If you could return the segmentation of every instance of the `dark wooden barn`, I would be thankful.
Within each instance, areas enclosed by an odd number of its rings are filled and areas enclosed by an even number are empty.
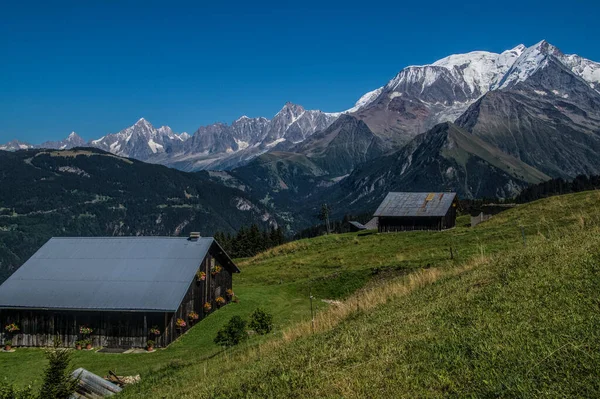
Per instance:
[[[159,347],[166,346],[192,326],[195,321],[192,312],[196,312],[200,320],[208,313],[229,302],[232,286],[232,273],[238,273],[239,269],[214,239],[192,236],[188,238],[153,237],[67,238],[52,238],[0,286],[0,321],[2,339],[11,339],[14,346],[49,346],[58,336],[64,346],[74,346],[75,342],[83,338],[90,338],[94,347],[111,347],[122,348],[145,347],[148,340],[154,340]],[[4,327],[14,322],[20,330],[9,335]],[[83,325],[94,330],[88,337],[79,332]],[[187,325],[178,329],[177,319],[183,320]],[[155,326],[161,333],[155,336],[151,331]]]
[[[457,213],[456,211],[458,203],[456,193],[424,193],[402,192],[389,192],[373,216],[378,217],[378,228],[379,232],[390,232],[420,230],[441,230],[451,228],[455,226]]]

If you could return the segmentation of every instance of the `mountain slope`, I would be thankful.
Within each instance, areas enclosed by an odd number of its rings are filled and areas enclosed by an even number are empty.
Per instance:
[[[186,234],[190,231],[200,231],[204,236],[218,231],[235,232],[242,226],[257,223],[263,226],[276,225],[277,221],[267,208],[243,191],[215,183],[206,172],[192,174],[116,156],[96,149],[76,149],[68,151],[32,150],[14,152],[0,152],[0,262],[0,282],[52,236],[147,235],[175,235]]]
[[[334,177],[349,174],[359,164],[382,155],[386,150],[382,141],[372,133],[365,123],[350,115],[342,115],[331,125],[327,129],[315,134],[292,149],[292,151],[303,154]]]
[[[517,194],[519,190],[531,183],[536,183],[548,179],[546,175],[517,159],[503,152],[451,123],[444,123],[415,138],[401,150],[391,155],[373,160],[362,165],[329,192],[322,195],[333,199],[333,210],[374,210],[387,193],[391,191],[456,191],[462,198],[509,197]]]
[[[424,132],[439,122],[454,121],[469,105],[496,85],[524,50],[524,46],[521,45],[500,54],[479,51],[447,57],[430,65],[408,67],[399,72],[382,90],[376,99],[366,106],[355,112],[356,116],[365,121],[374,133],[395,145],[402,145],[418,134]]]
[[[278,210],[278,214],[289,213],[285,220],[296,225],[304,221],[304,225],[310,225],[315,222],[311,220],[305,220],[306,216],[303,212],[298,212],[298,206],[318,191],[333,184],[328,173],[307,157],[301,154],[274,151],[259,156],[243,166],[226,172],[247,187],[250,194],[256,198],[260,198],[262,203],[271,205]]]
[[[575,55],[566,55],[544,40],[528,48],[521,45],[500,54],[478,51],[465,54],[452,55],[428,65],[407,67],[401,71],[383,87],[380,93],[365,106],[353,111],[355,115],[366,122],[375,134],[397,146],[405,144],[414,136],[427,130],[439,122],[454,121],[472,104],[482,96],[493,91],[509,89],[537,74],[546,58],[551,57],[560,65],[564,72],[570,73],[594,91],[600,92],[600,64]],[[549,87],[555,81],[546,81],[546,89],[561,91],[560,86]],[[530,86],[531,94],[543,89]]]
[[[582,79],[561,62],[555,48],[543,43],[538,48],[530,50],[534,55],[527,61],[515,66],[513,72],[502,84],[503,90],[489,92],[469,108],[456,122],[471,133],[553,177],[573,177],[579,174],[599,174],[600,168],[600,94],[592,88],[593,84]]]

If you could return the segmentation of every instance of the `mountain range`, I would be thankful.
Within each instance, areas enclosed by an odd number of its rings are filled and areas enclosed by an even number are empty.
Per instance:
[[[355,207],[372,208],[386,190],[455,190],[465,197],[510,197],[527,185],[549,178],[600,173],[600,64],[575,55],[566,55],[545,40],[530,47],[520,45],[500,53],[481,51],[452,55],[427,65],[406,67],[384,85],[363,95],[352,108],[341,112],[327,113],[287,102],[273,118],[243,116],[230,124],[218,123],[198,128],[192,135],[175,133],[167,126],[156,128],[143,118],[130,127],[86,143],[74,133],[61,142],[47,142],[37,147],[13,140],[0,149],[15,150],[35,147],[62,149],[84,146],[96,147],[120,156],[161,164],[186,171],[211,170],[210,176],[215,182],[248,189],[263,201],[275,207],[298,210],[300,206],[309,207],[320,201],[337,201],[342,208]]]

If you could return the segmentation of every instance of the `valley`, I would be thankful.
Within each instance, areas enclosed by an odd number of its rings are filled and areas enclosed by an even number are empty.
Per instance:
[[[153,2],[90,2],[9,2],[4,6],[0,26],[0,88],[0,399],[76,399],[122,398],[205,399],[320,398],[599,398],[600,394],[600,50],[595,40],[600,2],[499,5],[482,2],[374,2],[366,4],[327,2],[190,2],[184,6]]]

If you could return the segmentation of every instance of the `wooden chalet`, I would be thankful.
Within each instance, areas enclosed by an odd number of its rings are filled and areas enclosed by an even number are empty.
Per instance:
[[[124,348],[145,347],[147,340],[155,341],[157,347],[164,347],[190,328],[194,321],[188,317],[190,312],[196,312],[201,320],[207,313],[203,307],[208,303],[213,311],[219,307],[216,298],[221,297],[228,303],[227,289],[232,289],[232,273],[238,273],[239,269],[214,239],[200,237],[197,233],[187,238],[154,237],[66,238],[52,238],[0,286],[0,322],[2,339],[12,339],[13,346],[51,346],[55,337],[59,337],[64,346],[72,346],[82,338],[90,338],[94,347]],[[21,330],[9,335],[3,327],[14,322]],[[89,337],[80,334],[80,326],[86,326],[94,330]],[[186,322],[186,326],[180,329],[176,324],[178,318]],[[157,337],[149,331],[156,326],[160,333]]]
[[[390,192],[385,198],[374,214],[378,219],[378,228],[379,232],[390,232],[420,230],[441,230],[454,227],[456,222],[458,200],[455,193],[428,193],[406,192]]]

